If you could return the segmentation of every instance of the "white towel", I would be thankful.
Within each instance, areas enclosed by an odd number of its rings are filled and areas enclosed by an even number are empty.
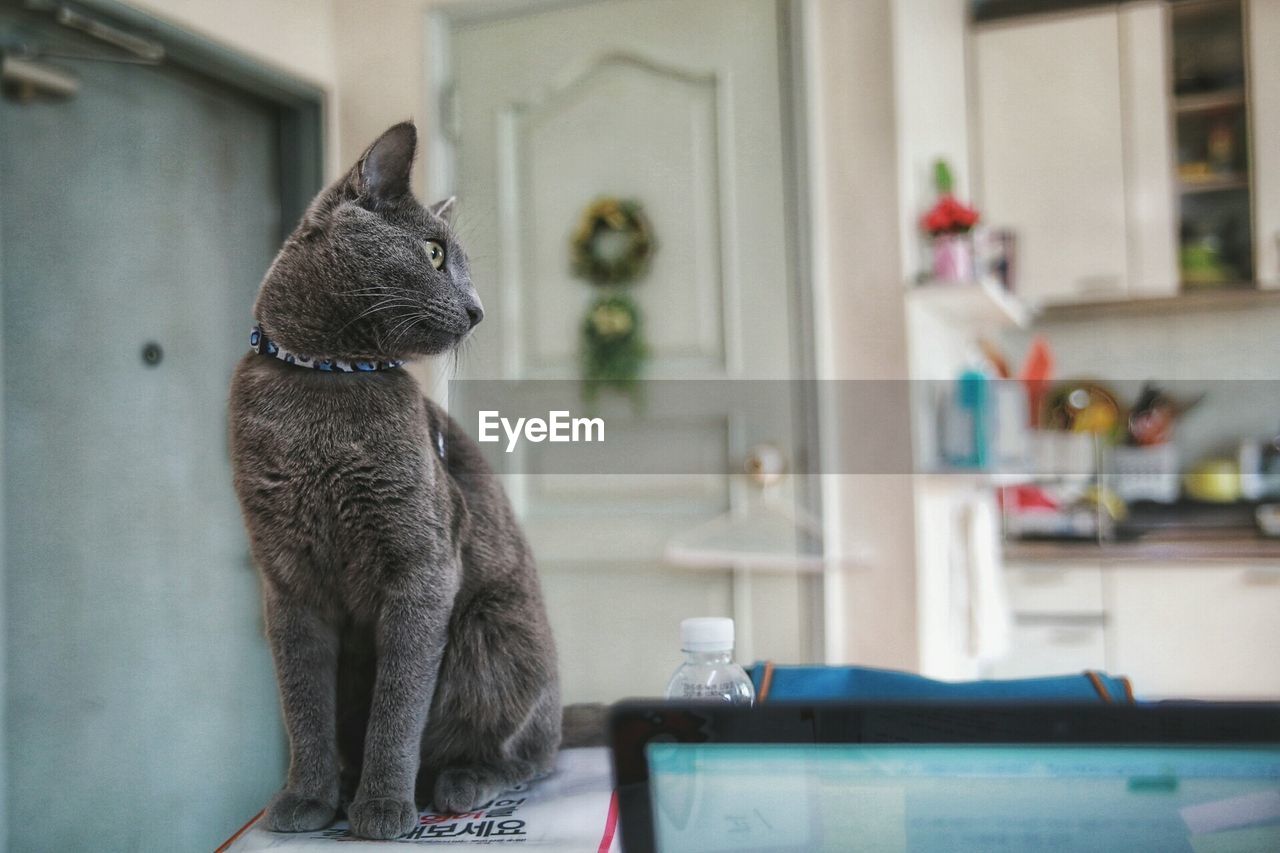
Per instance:
[[[988,663],[1004,657],[1010,651],[1013,620],[1008,596],[1002,557],[1000,515],[993,490],[984,490],[975,494],[969,504],[967,532],[969,560],[969,654],[980,663]]]
[[[1001,551],[1000,515],[993,492],[984,489],[966,493],[953,503],[947,531],[938,531],[949,536],[950,634],[955,640],[956,658],[961,659],[964,671],[977,675],[985,664],[999,659],[1009,652],[1013,621],[1006,588]]]

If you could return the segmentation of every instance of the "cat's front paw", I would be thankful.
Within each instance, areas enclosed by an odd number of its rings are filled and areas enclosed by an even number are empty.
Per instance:
[[[312,831],[325,828],[332,823],[336,815],[336,805],[284,789],[275,795],[266,808],[264,822],[268,829],[278,832],[297,832]]]
[[[487,774],[474,769],[464,768],[450,768],[441,773],[436,784],[433,801],[436,810],[444,814],[462,814],[491,799],[501,790],[501,786]]]
[[[405,835],[417,824],[418,812],[413,802],[391,798],[372,798],[353,802],[348,810],[351,832],[358,837],[373,839],[393,839]]]

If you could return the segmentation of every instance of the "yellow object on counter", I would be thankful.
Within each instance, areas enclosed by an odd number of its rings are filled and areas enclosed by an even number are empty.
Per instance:
[[[1091,486],[1084,493],[1082,497],[1083,501],[1096,507],[1100,506],[1113,519],[1117,521],[1125,519],[1128,514],[1128,508],[1124,500],[1112,490],[1104,487]]]
[[[1221,503],[1230,503],[1241,499],[1241,486],[1238,462],[1230,459],[1212,459],[1198,464],[1184,476],[1184,487],[1188,496],[1198,501]]]

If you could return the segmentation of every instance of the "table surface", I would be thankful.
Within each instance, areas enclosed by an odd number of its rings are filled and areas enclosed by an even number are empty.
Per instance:
[[[549,776],[505,792],[491,802],[466,815],[441,815],[428,810],[421,811],[418,826],[399,842],[429,845],[518,843],[521,848],[567,851],[594,851],[600,853],[618,850],[617,809],[609,751],[605,748],[578,748],[561,750],[555,771]],[[291,834],[270,832],[260,825],[260,817],[253,820],[221,847],[217,853],[245,853],[249,851],[280,850],[292,853],[379,846],[386,851],[385,842],[365,841],[351,837],[345,819],[322,831]]]

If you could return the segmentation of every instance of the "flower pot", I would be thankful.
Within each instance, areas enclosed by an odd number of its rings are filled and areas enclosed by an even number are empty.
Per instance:
[[[957,282],[970,281],[974,279],[972,243],[968,234],[938,234],[932,240],[933,260],[933,276],[935,280]]]

